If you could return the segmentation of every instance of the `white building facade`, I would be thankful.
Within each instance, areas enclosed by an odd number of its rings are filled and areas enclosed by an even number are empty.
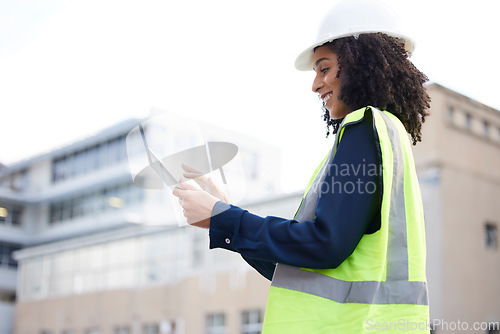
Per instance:
[[[147,163],[144,145],[134,145],[131,136],[139,123],[147,125],[147,133],[160,132],[164,135],[158,139],[168,144],[154,147],[164,154],[166,145],[171,152],[194,145],[200,134],[174,125],[182,123],[173,115],[168,115],[170,125],[167,129],[149,120],[129,120],[84,139],[52,151],[0,169],[0,333],[147,333],[180,333],[189,332],[190,325],[185,325],[185,315],[174,307],[171,312],[145,322],[140,319],[141,313],[115,311],[116,321],[105,315],[109,312],[94,313],[83,320],[75,319],[73,306],[77,305],[78,313],[95,312],[100,309],[72,300],[84,296],[96,295],[102,298],[110,293],[146,290],[160,286],[183,285],[191,279],[239,268],[240,275],[246,275],[249,268],[238,256],[224,252],[207,252],[207,231],[178,226],[179,217],[173,214],[171,196],[167,189],[143,189],[132,182],[135,175],[131,161],[138,156]],[[231,142],[239,148],[235,159],[244,174],[236,176],[244,180],[245,194],[239,194],[242,201],[249,203],[256,198],[255,190],[271,196],[278,190],[278,180],[272,169],[279,169],[279,152],[276,148],[260,143],[256,138],[249,138],[203,123],[203,135],[206,142]],[[224,167],[228,183],[233,182],[230,162]],[[64,303],[53,308],[40,305],[55,300]],[[250,311],[245,316],[250,322],[260,318]],[[216,316],[209,322],[216,326],[221,321]],[[213,291],[210,282],[200,290]],[[39,314],[41,310],[49,311],[46,315]],[[201,324],[206,319],[195,319]]]

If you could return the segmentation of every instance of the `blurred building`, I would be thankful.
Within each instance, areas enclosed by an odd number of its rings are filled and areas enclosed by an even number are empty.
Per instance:
[[[498,229],[500,225],[500,111],[496,110],[435,83],[427,86],[432,99],[431,114],[423,128],[423,141],[414,147],[414,156],[421,187],[425,212],[428,259],[427,269],[431,310],[431,317],[438,325],[440,321],[449,322],[436,327],[437,332],[457,333],[462,331],[450,327],[461,321],[473,326],[475,322],[500,322],[500,251],[498,245]],[[489,333],[483,328],[475,333]]]
[[[232,162],[224,166],[227,182],[246,187],[241,201],[258,207],[256,191],[275,198],[273,208],[277,214],[286,215],[289,196],[277,196],[280,152],[274,147],[251,138],[206,124],[198,126],[202,133],[193,130],[177,115],[167,114],[168,124],[135,120],[126,121],[89,137],[44,154],[4,167],[0,172],[0,333],[183,333],[204,332],[205,326],[212,326],[215,333],[220,326],[227,326],[233,321],[227,314],[221,318],[227,305],[240,306],[233,316],[243,317],[247,333],[255,332],[262,318],[262,302],[265,298],[265,288],[246,289],[255,285],[266,285],[236,254],[208,251],[207,231],[192,228],[178,227],[178,216],[174,215],[169,191],[162,189],[144,189],[133,184],[131,174],[131,161],[144,161],[144,168],[148,163],[144,145],[137,130],[138,123],[145,124],[149,145],[162,142],[172,147],[154,146],[158,152],[175,152],[194,145],[202,139],[208,142],[227,141],[238,145],[238,154],[233,160],[242,167],[243,175],[231,174]],[[234,180],[232,176],[244,179],[245,183]],[[291,194],[298,202],[300,194]],[[154,137],[154,132],[166,135]],[[21,249],[15,257],[12,253]]]
[[[127,157],[143,154],[143,148],[130,149],[127,136],[139,121],[135,120],[119,124],[78,142],[0,169],[0,333],[33,334],[98,334],[260,333],[269,283],[246,264],[238,254],[220,250],[209,251],[206,230],[178,227],[176,217],[171,214],[165,191],[138,188],[132,184]],[[500,112],[437,84],[427,86],[432,98],[431,115],[424,124],[423,141],[413,149],[422,192],[427,226],[428,276],[432,319],[437,333],[462,332],[449,327],[458,321],[469,323],[500,321],[500,252],[498,248],[498,227],[500,220]],[[245,170],[246,194],[239,203],[250,211],[263,215],[291,216],[300,202],[301,193],[281,194],[278,183],[279,151],[255,139],[206,125],[206,141],[229,141],[238,145]],[[195,143],[181,127],[160,130],[172,136],[166,141],[185,147]]]

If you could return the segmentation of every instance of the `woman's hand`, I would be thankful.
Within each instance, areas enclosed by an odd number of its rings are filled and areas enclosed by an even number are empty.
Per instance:
[[[209,176],[205,175],[193,168],[182,163],[182,167],[185,171],[183,175],[187,178],[192,179],[201,187],[201,189],[206,191],[210,194],[216,197],[222,201],[229,204],[229,200],[226,194],[220,190],[213,180]]]
[[[219,201],[219,199],[205,191],[202,190],[186,182],[181,182],[180,184],[183,188],[176,187],[173,192],[173,195],[179,198],[179,202],[183,209],[188,224],[202,228],[209,228],[211,215],[215,203]]]

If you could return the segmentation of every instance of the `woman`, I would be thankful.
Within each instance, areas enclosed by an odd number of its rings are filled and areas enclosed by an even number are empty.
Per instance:
[[[427,115],[430,99],[423,85],[428,78],[415,68],[408,58],[413,44],[391,25],[393,18],[386,8],[374,2],[349,0],[340,4],[331,11],[321,26],[317,41],[299,56],[296,63],[298,69],[312,69],[317,72],[311,89],[322,98],[327,124],[337,135],[332,149],[313,175],[294,219],[259,217],[230,204],[210,180],[187,168],[186,175],[214,194],[183,184],[187,189],[176,189],[173,194],[180,198],[189,224],[210,229],[210,248],[223,248],[240,253],[246,261],[267,278],[272,280],[264,324],[264,333],[368,333],[377,330],[392,333],[429,333],[428,304],[425,270],[425,240],[422,204],[408,134],[414,145],[421,140],[421,126]],[[382,22],[370,22],[374,17]]]

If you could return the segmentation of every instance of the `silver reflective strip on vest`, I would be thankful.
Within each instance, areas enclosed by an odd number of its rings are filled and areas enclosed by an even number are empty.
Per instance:
[[[427,287],[425,282],[411,281],[385,281],[381,282],[373,281],[354,281],[352,282],[340,280],[317,272],[306,271],[296,267],[278,264],[272,282],[272,286],[298,291],[321,297],[341,303],[387,304],[403,304],[428,305]]]
[[[408,281],[408,257],[406,219],[404,195],[404,170],[403,153],[399,133],[396,126],[385,113],[372,109],[383,117],[386,124],[393,152],[393,173],[389,216],[387,260],[387,266],[386,281],[381,282],[375,281],[356,281],[352,282],[340,280],[317,272],[304,270],[294,267],[278,264],[273,277],[272,286],[303,292],[329,299],[341,303],[392,304],[407,304],[428,305],[428,299],[426,282]],[[315,205],[311,213],[310,208],[306,211],[301,207],[295,219],[300,216],[303,220],[313,220],[315,215]],[[311,186],[310,190],[319,189],[321,183]],[[329,156],[322,169],[323,174],[326,166],[331,160]],[[320,172],[313,183],[324,181],[320,178]],[[315,198],[314,205],[317,201],[318,192],[314,191]]]
[[[389,215],[388,237],[387,266],[386,281],[401,280],[408,281],[408,256],[407,241],[406,218],[404,194],[404,170],[403,153],[399,133],[395,125],[389,117],[384,113],[380,113],[384,119],[391,143],[393,154],[393,174]]]
[[[303,199],[300,207],[294,219],[300,222],[302,221],[314,219],[315,215],[315,211],[319,194],[320,189],[319,188],[323,182],[326,176],[329,164],[332,158],[333,148],[329,153],[327,159],[318,173],[314,181],[309,190]],[[336,137],[335,144],[337,140]]]

